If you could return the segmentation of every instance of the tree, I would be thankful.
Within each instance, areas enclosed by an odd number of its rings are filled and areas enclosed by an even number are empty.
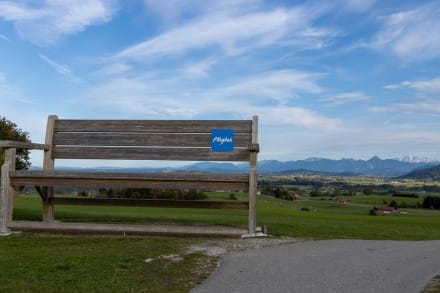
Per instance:
[[[16,124],[8,120],[4,117],[0,117],[0,140],[13,140],[17,141],[30,142],[30,139],[28,133],[23,131],[18,128]],[[29,150],[23,149],[17,149],[16,164],[16,169],[19,170],[27,169],[31,166],[29,155]],[[4,164],[4,154],[5,150],[2,148],[0,148],[0,166]]]

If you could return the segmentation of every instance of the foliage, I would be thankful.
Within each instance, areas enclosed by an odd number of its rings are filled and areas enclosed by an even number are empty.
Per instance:
[[[422,206],[427,209],[440,209],[440,197],[438,196],[426,196],[424,200]]]
[[[273,196],[273,197],[285,200],[293,200],[293,198],[290,194],[288,190],[282,187],[278,186],[271,186],[269,185],[262,189],[262,192],[266,195]]]
[[[389,203],[389,207],[392,207],[396,209],[398,208],[398,203],[394,200],[393,200]]]
[[[13,140],[17,141],[30,142],[30,139],[28,133],[23,131],[18,128],[16,124],[8,120],[4,117],[0,117],[0,140]],[[22,149],[18,149],[16,159],[16,169],[19,170],[27,169],[31,166],[29,155],[29,150]],[[0,149],[0,167],[4,162],[4,149]]]
[[[129,188],[120,190],[116,190],[100,188],[99,191],[99,195],[114,198],[134,198],[157,199],[162,199],[185,200],[202,200],[208,198],[204,192],[196,190],[186,190],[170,189],[148,188]]]
[[[236,193],[231,193],[229,196],[229,200],[238,200],[238,199],[235,194]]]

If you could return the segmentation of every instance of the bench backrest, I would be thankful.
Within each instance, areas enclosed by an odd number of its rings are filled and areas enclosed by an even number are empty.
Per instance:
[[[251,161],[250,149],[258,147],[257,136],[257,119],[255,115],[252,120],[71,120],[59,119],[55,116],[49,116],[46,138],[46,143],[51,145],[50,159],[104,159],[137,160],[171,160],[194,161]],[[212,139],[212,130],[224,129],[233,130],[234,134],[234,147],[232,151],[212,151],[211,147]]]

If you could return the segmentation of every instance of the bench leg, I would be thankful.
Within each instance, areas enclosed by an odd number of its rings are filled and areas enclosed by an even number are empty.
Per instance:
[[[43,222],[50,222],[54,221],[54,210],[53,203],[51,203],[49,199],[53,196],[53,187],[47,187],[47,191],[46,189],[45,192],[44,197],[42,202],[43,206],[42,208],[43,208],[42,212]]]
[[[1,168],[1,179],[0,202],[0,235],[8,235],[9,231],[7,226],[9,215],[8,216],[9,206],[9,190],[13,187],[9,186],[9,166],[5,164]]]
[[[249,215],[248,224],[248,232],[250,236],[254,236],[256,233],[256,201],[257,185],[257,181],[256,158],[256,153],[255,153],[251,155],[251,160],[249,178],[249,212],[248,217]]]

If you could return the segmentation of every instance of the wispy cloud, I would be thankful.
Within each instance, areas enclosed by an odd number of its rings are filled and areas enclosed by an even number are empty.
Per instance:
[[[261,116],[265,123],[269,125],[288,125],[301,127],[309,129],[330,131],[338,129],[342,123],[339,119],[331,118],[327,117],[308,109],[300,107],[279,107],[275,108],[273,107],[271,108],[260,109]]]
[[[361,12],[366,11],[372,7],[377,1],[378,0],[343,0],[338,4],[345,10],[351,12]]]
[[[39,57],[53,68],[57,73],[62,75],[65,76],[71,76],[72,74],[71,70],[67,67],[67,66],[56,63],[56,62],[42,54],[39,54]]]
[[[437,77],[429,80],[411,81],[405,81],[399,84],[393,84],[385,86],[386,89],[390,89],[390,90],[406,88],[412,88],[420,92],[424,92],[439,93],[440,91],[440,77]]]
[[[324,90],[317,84],[317,80],[324,75],[317,73],[312,73],[300,71],[288,70],[275,70],[259,74],[253,75],[236,82],[232,85],[217,89],[216,92],[220,92],[223,96],[231,96],[235,98],[238,96],[243,98],[246,97],[254,99],[257,98],[270,98],[278,100],[282,103],[289,99],[298,97],[302,93],[319,93]]]
[[[0,39],[7,41],[9,41],[9,37],[8,39],[5,35],[1,34],[0,35]]]
[[[0,17],[7,21],[13,22],[16,29],[21,37],[41,46],[45,46],[50,45],[58,41],[60,37],[77,33],[84,30],[88,26],[104,23],[110,20],[115,13],[116,9],[113,1],[98,0],[82,1],[62,1],[52,0],[36,1],[25,0],[23,1],[4,1],[0,2]]]
[[[437,33],[440,31],[440,19],[438,16],[440,13],[440,3],[435,1],[414,9],[402,12],[395,13],[379,19],[382,23],[382,28],[370,43],[365,45],[378,50],[388,49],[406,62],[413,62],[440,57],[440,34]]]
[[[330,106],[334,106],[362,101],[368,100],[372,98],[369,96],[361,92],[348,92],[346,93],[342,93],[330,96],[321,100],[323,102]]]
[[[296,50],[311,49],[319,49],[325,46],[326,40],[333,33],[327,29],[321,29],[312,25],[313,20],[322,13],[319,9],[311,8],[304,6],[298,6],[290,9],[282,8],[267,11],[237,12],[236,10],[215,12],[204,14],[165,32],[158,36],[127,48],[116,54],[115,58],[141,59],[187,53],[193,50],[200,50],[210,48],[217,48],[227,55],[237,55],[258,48],[270,46],[297,45]]]
[[[179,0],[144,0],[144,4],[147,10],[152,12],[157,16],[158,16],[165,21],[172,23],[185,16],[218,11],[227,11],[236,10],[234,11],[243,10],[248,11],[261,4],[262,0],[233,0],[211,1],[208,2],[204,0],[187,0],[183,1]]]
[[[440,102],[431,100],[419,100],[414,102],[398,103],[388,106],[373,107],[369,108],[370,111],[379,113],[382,112],[392,112],[396,113],[417,114],[429,114],[440,115]]]
[[[249,117],[254,113],[261,113],[267,123],[292,125],[310,128],[331,129],[335,128],[340,124],[337,119],[328,118],[318,113],[305,108],[289,106],[289,101],[304,93],[319,93],[323,91],[317,82],[321,74],[297,71],[279,70],[231,80],[223,86],[205,86],[200,90],[198,81],[192,82],[181,76],[177,77],[159,78],[150,76],[124,77],[115,77],[101,82],[90,91],[86,96],[88,103],[97,107],[142,114],[157,118],[176,118],[207,117],[221,113],[228,113],[233,117]],[[269,100],[275,102],[265,103]]]
[[[17,88],[13,86],[8,83],[6,74],[2,72],[0,72],[0,104],[5,108],[18,102],[20,103],[24,103],[31,104],[32,100],[28,98]]]
[[[186,65],[182,70],[183,75],[188,78],[203,78],[208,76],[210,70],[217,62],[214,58],[210,58],[209,59],[194,63]]]

